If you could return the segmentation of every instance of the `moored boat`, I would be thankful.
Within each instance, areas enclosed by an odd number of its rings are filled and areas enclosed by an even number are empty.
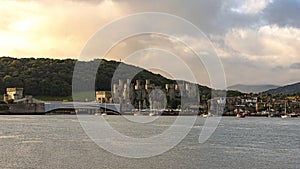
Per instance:
[[[287,114],[281,115],[281,118],[293,118],[298,117],[298,115],[294,113],[290,114]]]
[[[245,115],[243,114],[238,114],[237,113],[236,118],[245,118]]]
[[[149,116],[156,116],[157,115],[156,112],[151,112],[150,111]]]
[[[202,114],[202,117],[206,118],[209,117],[214,116],[210,113],[206,114]]]

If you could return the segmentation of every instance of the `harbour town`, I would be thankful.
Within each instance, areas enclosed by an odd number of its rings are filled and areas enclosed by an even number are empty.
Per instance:
[[[156,0],[152,1],[140,0],[0,0],[0,169],[253,169],[300,169],[300,0]]]
[[[212,116],[235,116],[239,117],[250,116],[289,117],[297,117],[300,112],[300,108],[299,83],[258,92],[242,92],[234,89],[222,90],[212,89],[208,87],[182,80],[172,80],[138,67],[120,62],[116,61],[100,60],[96,60],[85,62],[69,59],[63,60],[26,58],[20,59],[8,57],[0,57],[1,65],[0,84],[1,101],[0,114],[76,114],[78,113],[89,114],[140,115],[196,115],[205,117]],[[72,73],[77,62],[88,68],[99,63],[99,66],[96,75],[94,90],[83,89],[82,91],[78,91],[72,92]],[[118,67],[122,67],[126,70],[130,70],[134,72],[139,72],[131,79],[127,79],[121,76],[112,79],[115,71]],[[92,78],[85,75],[92,73],[87,69],[82,69],[80,76],[76,77],[80,82],[84,82]]]
[[[85,114],[100,114],[123,115],[197,115],[205,117],[210,116],[234,116],[238,117],[249,116],[276,117],[280,117],[284,118],[291,117],[298,117],[300,113],[300,97],[296,95],[292,96],[280,95],[258,94],[243,94],[236,96],[224,97],[206,98],[200,95],[199,104],[195,104],[181,105],[180,98],[189,95],[196,95],[196,90],[191,83],[183,82],[180,84],[165,84],[164,87],[156,86],[149,80],[137,80],[132,84],[130,80],[119,80],[118,83],[112,85],[113,91],[96,91],[94,100],[87,98],[81,101],[70,101],[66,100],[60,101],[44,101],[33,98],[33,96],[23,96],[23,88],[7,88],[1,106],[1,114],[76,114],[80,113]]]

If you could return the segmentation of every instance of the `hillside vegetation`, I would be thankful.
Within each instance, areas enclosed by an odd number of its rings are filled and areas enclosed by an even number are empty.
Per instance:
[[[77,60],[71,59],[66,59],[62,60],[58,59],[42,58],[34,59],[36,58],[22,58],[20,59],[8,57],[0,57],[0,92],[1,96],[5,93],[5,89],[9,87],[19,87],[24,88],[24,95],[32,95],[38,98],[56,98],[53,100],[59,100],[59,98],[71,98],[72,92],[72,83],[75,64],[79,67],[80,73],[74,78],[79,78],[79,81],[85,82],[93,74],[90,69],[85,69],[88,67],[97,67],[100,62],[100,66],[98,67],[95,82],[95,90],[111,90],[111,82],[115,71],[121,62],[102,60],[95,60],[87,62],[77,62]],[[140,72],[132,78],[132,82],[138,79],[148,79],[157,86],[163,86],[167,83],[176,83],[175,81],[166,78],[158,74],[153,73],[138,67],[122,63],[122,69],[127,71],[119,73],[117,79],[122,79],[126,77],[128,72]],[[211,89],[205,86],[198,85],[199,91],[204,99],[210,99]],[[235,96],[243,94],[235,90],[227,92],[227,96]],[[83,86],[82,90],[84,90]]]
[[[63,60],[55,59],[41,58],[37,59],[33,58],[22,58],[20,59],[8,57],[0,57],[0,93],[1,95],[5,93],[5,89],[9,87],[19,87],[24,88],[24,95],[57,97],[64,97],[72,95],[72,83],[74,67],[77,61],[73,59],[67,59]],[[79,65],[94,65],[100,63],[96,76],[95,85],[96,90],[111,90],[111,80],[116,69],[119,66],[120,62],[103,60],[95,60],[88,62],[79,62]],[[140,68],[124,64],[123,68],[130,69],[134,69],[139,72],[133,79],[132,82],[138,79],[150,79],[152,84],[153,83],[158,86],[162,86],[167,83],[174,83],[174,81],[163,77],[163,76],[149,72]],[[89,70],[83,69],[81,70],[82,75],[78,76],[84,82],[90,73]],[[210,93],[210,89],[208,87],[200,86],[198,88],[206,94]]]

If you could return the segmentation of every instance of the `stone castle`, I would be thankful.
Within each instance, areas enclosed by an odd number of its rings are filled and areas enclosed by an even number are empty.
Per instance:
[[[136,80],[134,84],[128,79],[126,80],[120,80],[112,85],[112,91],[96,91],[96,99],[101,103],[114,103],[121,104],[123,109],[129,110],[136,109],[162,109],[167,108],[167,104],[172,101],[177,100],[183,97],[195,97],[197,92],[196,86],[190,83],[186,82],[182,82],[174,84],[166,84],[162,87],[163,86],[156,86],[152,84],[150,80]]]

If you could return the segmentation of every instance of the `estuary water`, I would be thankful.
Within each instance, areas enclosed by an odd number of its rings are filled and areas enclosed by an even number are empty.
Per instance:
[[[233,117],[223,117],[220,122],[218,127],[211,137],[203,144],[198,143],[199,134],[206,119],[198,116],[193,128],[187,136],[176,146],[170,150],[160,155],[148,158],[135,159],[117,156],[101,148],[90,139],[81,126],[76,115],[45,115],[43,116],[0,116],[0,168],[112,168],[130,168],[134,169],[147,168],[236,168],[300,168],[300,118],[292,118],[290,119],[254,117],[242,119],[237,119]],[[106,116],[105,119],[110,123],[113,128],[126,135],[133,137],[148,137],[162,132],[169,127],[177,117],[160,117],[150,125],[142,124],[127,124],[129,120],[124,120],[123,116]],[[95,118],[103,118],[100,116],[95,116]]]

